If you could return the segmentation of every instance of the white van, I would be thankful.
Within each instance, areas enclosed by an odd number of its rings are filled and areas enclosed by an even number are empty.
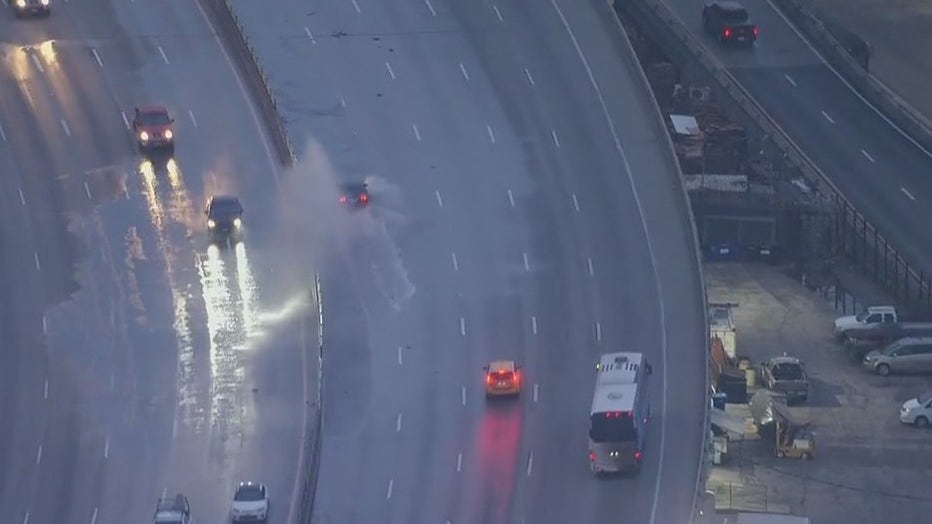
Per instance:
[[[927,427],[932,419],[932,392],[927,392],[917,397],[909,400],[904,403],[901,408],[899,417],[902,423],[909,424],[919,427]]]

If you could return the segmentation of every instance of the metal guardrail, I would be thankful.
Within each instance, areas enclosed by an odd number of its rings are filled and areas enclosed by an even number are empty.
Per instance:
[[[302,467],[303,471],[304,484],[301,493],[301,500],[296,522],[287,524],[310,524],[312,521],[317,489],[322,449],[322,433],[324,413],[323,390],[323,367],[324,345],[323,341],[324,319],[324,312],[319,274],[315,274],[315,284],[314,293],[317,312],[318,337],[317,342],[317,373],[317,400],[314,421],[315,426],[314,432],[304,444],[310,458]]]
[[[702,263],[700,235],[686,187],[683,181],[683,172],[671,137],[667,128],[665,119],[645,73],[639,61],[631,41],[618,16],[618,8],[617,3],[622,0],[615,0],[612,9],[612,14],[623,36],[626,48],[626,56],[633,60],[631,70],[636,71],[641,81],[639,83],[644,92],[644,96],[651,101],[658,133],[664,137],[677,177],[682,196],[681,209],[685,209],[688,220],[691,226],[694,250],[694,258],[702,296],[702,319],[704,330],[706,368],[710,367],[710,327],[708,319],[708,311],[705,306],[708,302]],[[696,491],[692,505],[691,522],[696,519],[700,491],[704,491],[705,479],[707,472],[705,456],[710,425],[709,412],[710,401],[706,401],[704,407],[700,455],[696,481]],[[708,396],[710,375],[706,372],[704,390]]]
[[[253,98],[261,110],[262,116],[272,136],[276,151],[282,164],[288,167],[295,165],[296,161],[294,150],[287,133],[267,76],[259,64],[257,55],[245,35],[243,27],[230,4],[230,0],[197,0],[213,14],[215,19],[221,24],[219,36],[228,44],[228,49],[237,57],[237,63],[248,76],[249,86],[253,92]]]
[[[783,12],[842,77],[876,108],[908,136],[927,151],[932,151],[932,122],[858,63],[826,27],[811,8],[799,0],[773,0],[774,4]]]
[[[831,204],[836,212],[833,230],[836,252],[861,269],[865,274],[904,302],[907,307],[919,313],[932,311],[932,299],[929,279],[924,272],[916,270],[916,264],[907,262],[879,231],[866,220],[834,184],[776,123],[746,90],[685,26],[681,20],[660,0],[626,0],[616,2],[616,7],[634,17],[651,31],[651,37],[677,57],[696,62],[704,69],[723,91],[773,142],[786,156],[790,168],[797,169],[819,195]],[[851,231],[860,235],[860,245],[852,241]],[[875,264],[868,262],[874,259],[886,261]]]

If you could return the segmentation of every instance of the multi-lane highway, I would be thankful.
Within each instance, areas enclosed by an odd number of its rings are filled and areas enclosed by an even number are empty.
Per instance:
[[[274,14],[253,2],[234,2],[295,135],[309,134],[315,140],[297,173],[320,180],[371,177],[374,201],[367,213],[325,218],[341,227],[347,258],[324,271],[325,402],[323,456],[314,517],[321,522],[447,522],[451,523],[688,522],[700,458],[705,372],[701,288],[681,190],[669,154],[619,30],[605,2],[507,0],[498,3],[409,0],[383,2],[348,0],[317,5],[310,17],[300,2],[283,2]],[[588,416],[598,353],[621,349],[643,351],[654,361],[653,420],[644,469],[638,478],[597,480],[589,473],[587,459]],[[526,383],[520,401],[486,404],[480,367],[496,358],[514,358],[524,365]]]
[[[744,0],[745,4],[761,31],[757,45],[751,50],[723,49],[701,30],[701,4],[691,0],[664,0],[695,35],[697,35],[734,76],[856,207],[913,263],[928,271],[932,241],[923,231],[932,216],[926,203],[932,198],[932,180],[927,175],[932,167],[932,156],[909,140],[862,99],[829,68],[771,3],[765,0]]]
[[[3,63],[0,69],[0,127],[2,295],[2,413],[7,425],[0,438],[0,521],[7,523],[48,522],[89,523],[146,522],[163,490],[186,492],[199,523],[226,520],[234,484],[243,478],[265,481],[272,491],[272,522],[285,522],[291,510],[308,403],[313,401],[316,328],[304,322],[314,277],[312,266],[293,252],[291,235],[277,235],[282,218],[276,162],[233,68],[197,4],[92,0],[57,4],[49,20],[16,20],[5,9],[0,12]],[[173,160],[150,162],[139,156],[127,122],[136,103],[163,103],[173,111],[178,142]],[[207,196],[218,191],[240,194],[246,208],[247,241],[233,250],[207,249],[202,211]]]

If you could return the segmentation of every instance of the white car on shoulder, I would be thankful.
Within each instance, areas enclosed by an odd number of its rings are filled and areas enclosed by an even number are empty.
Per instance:
[[[267,521],[270,502],[268,491],[264,484],[251,482],[241,482],[237,488],[234,496],[231,511],[231,519],[233,523],[252,522],[263,522]]]

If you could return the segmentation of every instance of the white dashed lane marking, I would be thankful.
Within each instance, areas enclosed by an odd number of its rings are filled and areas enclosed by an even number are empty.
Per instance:
[[[464,385],[461,389],[461,402],[464,407],[466,404],[466,388]]]
[[[304,27],[305,32],[311,41],[313,45],[316,45],[316,40],[313,34],[309,28],[308,27]]]
[[[469,81],[469,76],[463,63],[461,62],[460,61],[459,66],[460,70],[462,74],[466,81]]]
[[[392,496],[393,490],[393,479],[390,479],[388,485],[386,497],[386,500],[390,500]]]
[[[555,130],[552,130],[551,133],[553,141],[556,147],[559,148],[560,146],[560,141],[557,134]]]
[[[421,142],[422,138],[418,128],[416,124],[412,124],[412,129],[414,133],[417,142]]]
[[[86,195],[89,200],[92,199],[92,195],[89,187],[86,181],[84,181],[83,184],[84,189]]]
[[[37,270],[41,270],[41,266],[38,254],[36,253],[34,253],[34,260]]]
[[[103,64],[100,56],[96,48],[91,48],[91,51],[94,57],[96,62],[98,63],[99,67],[103,68]]]
[[[426,5],[432,16],[436,17],[438,15],[437,14],[430,0],[425,0]]]
[[[522,257],[525,270],[526,271],[530,271],[529,257],[528,256],[526,252],[522,253]]]
[[[41,443],[38,447],[35,460],[36,464],[40,464],[43,454],[43,446]]]
[[[393,80],[397,78],[390,63],[385,61],[385,65],[388,72],[390,76]]]
[[[462,453],[457,454],[456,466],[456,470],[457,472],[461,472],[462,471],[462,467],[463,457]]]
[[[594,276],[594,267],[593,262],[591,257],[587,258],[587,267],[589,276]]]
[[[439,207],[443,207],[443,200],[439,190],[435,190],[435,196]]]
[[[787,81],[794,87],[797,87],[797,83],[787,74],[784,75],[784,76]]]
[[[121,115],[125,126],[127,130],[131,129],[131,125],[127,116],[125,112],[121,111]]]
[[[353,6],[357,13],[361,13],[361,9],[358,3],[357,4],[357,0],[351,0]]]
[[[398,413],[396,420],[396,432],[400,433],[402,428],[402,413]]]
[[[537,403],[539,399],[539,384],[535,383],[533,389],[533,400],[536,404]]]
[[[572,196],[572,200],[575,211],[580,212],[580,206],[578,200],[578,199],[575,193],[573,193]]]
[[[163,61],[166,65],[170,64],[166,54],[161,46],[157,46],[160,55],[163,60]]]
[[[532,86],[536,85],[535,84],[534,78],[528,68],[524,68],[524,71],[527,79]]]
[[[30,55],[33,62],[36,67],[39,71],[44,73],[45,71],[43,66],[37,55],[33,54],[31,55]]]
[[[0,139],[1,137],[3,141],[7,141],[7,137],[6,137],[4,128],[3,127],[1,123],[0,125]]]
[[[602,330],[601,325],[599,321],[595,321],[595,332],[597,341],[601,341],[602,339]]]
[[[26,206],[26,203],[22,189],[18,189],[19,196],[22,206]]]
[[[71,132],[67,123],[63,118],[60,122],[63,129],[63,130],[67,136],[71,136]]]
[[[516,205],[512,190],[508,188],[507,193],[508,199],[511,206],[511,207],[515,207]]]
[[[834,124],[835,124],[835,122],[828,113],[827,114],[824,110],[820,112],[823,116],[829,123]]]
[[[190,119],[191,120],[194,127],[198,127],[198,123],[196,118],[192,110],[189,109],[188,112]]]
[[[492,8],[495,14],[499,21],[500,22],[504,22],[503,17],[501,13],[496,5],[493,5]]]
[[[44,381],[43,396],[44,399],[48,399],[49,395],[49,384],[47,379]]]
[[[452,252],[451,255],[453,268],[456,273],[459,269],[459,266],[457,257],[455,252]]]
[[[460,317],[460,331],[462,336],[466,336],[466,322],[464,317]]]
[[[537,335],[538,331],[538,326],[537,317],[532,315],[531,320],[531,325],[533,334]]]
[[[911,200],[914,201],[917,199],[904,187],[900,187],[901,191]]]
[[[875,163],[876,161],[866,150],[862,149],[861,151],[862,155],[866,157],[870,162]]]
[[[399,365],[403,365],[402,351],[402,347],[398,345],[397,352],[397,360]]]
[[[494,144],[496,140],[495,141],[495,136],[493,131],[491,125],[487,125],[487,132],[492,143]]]

